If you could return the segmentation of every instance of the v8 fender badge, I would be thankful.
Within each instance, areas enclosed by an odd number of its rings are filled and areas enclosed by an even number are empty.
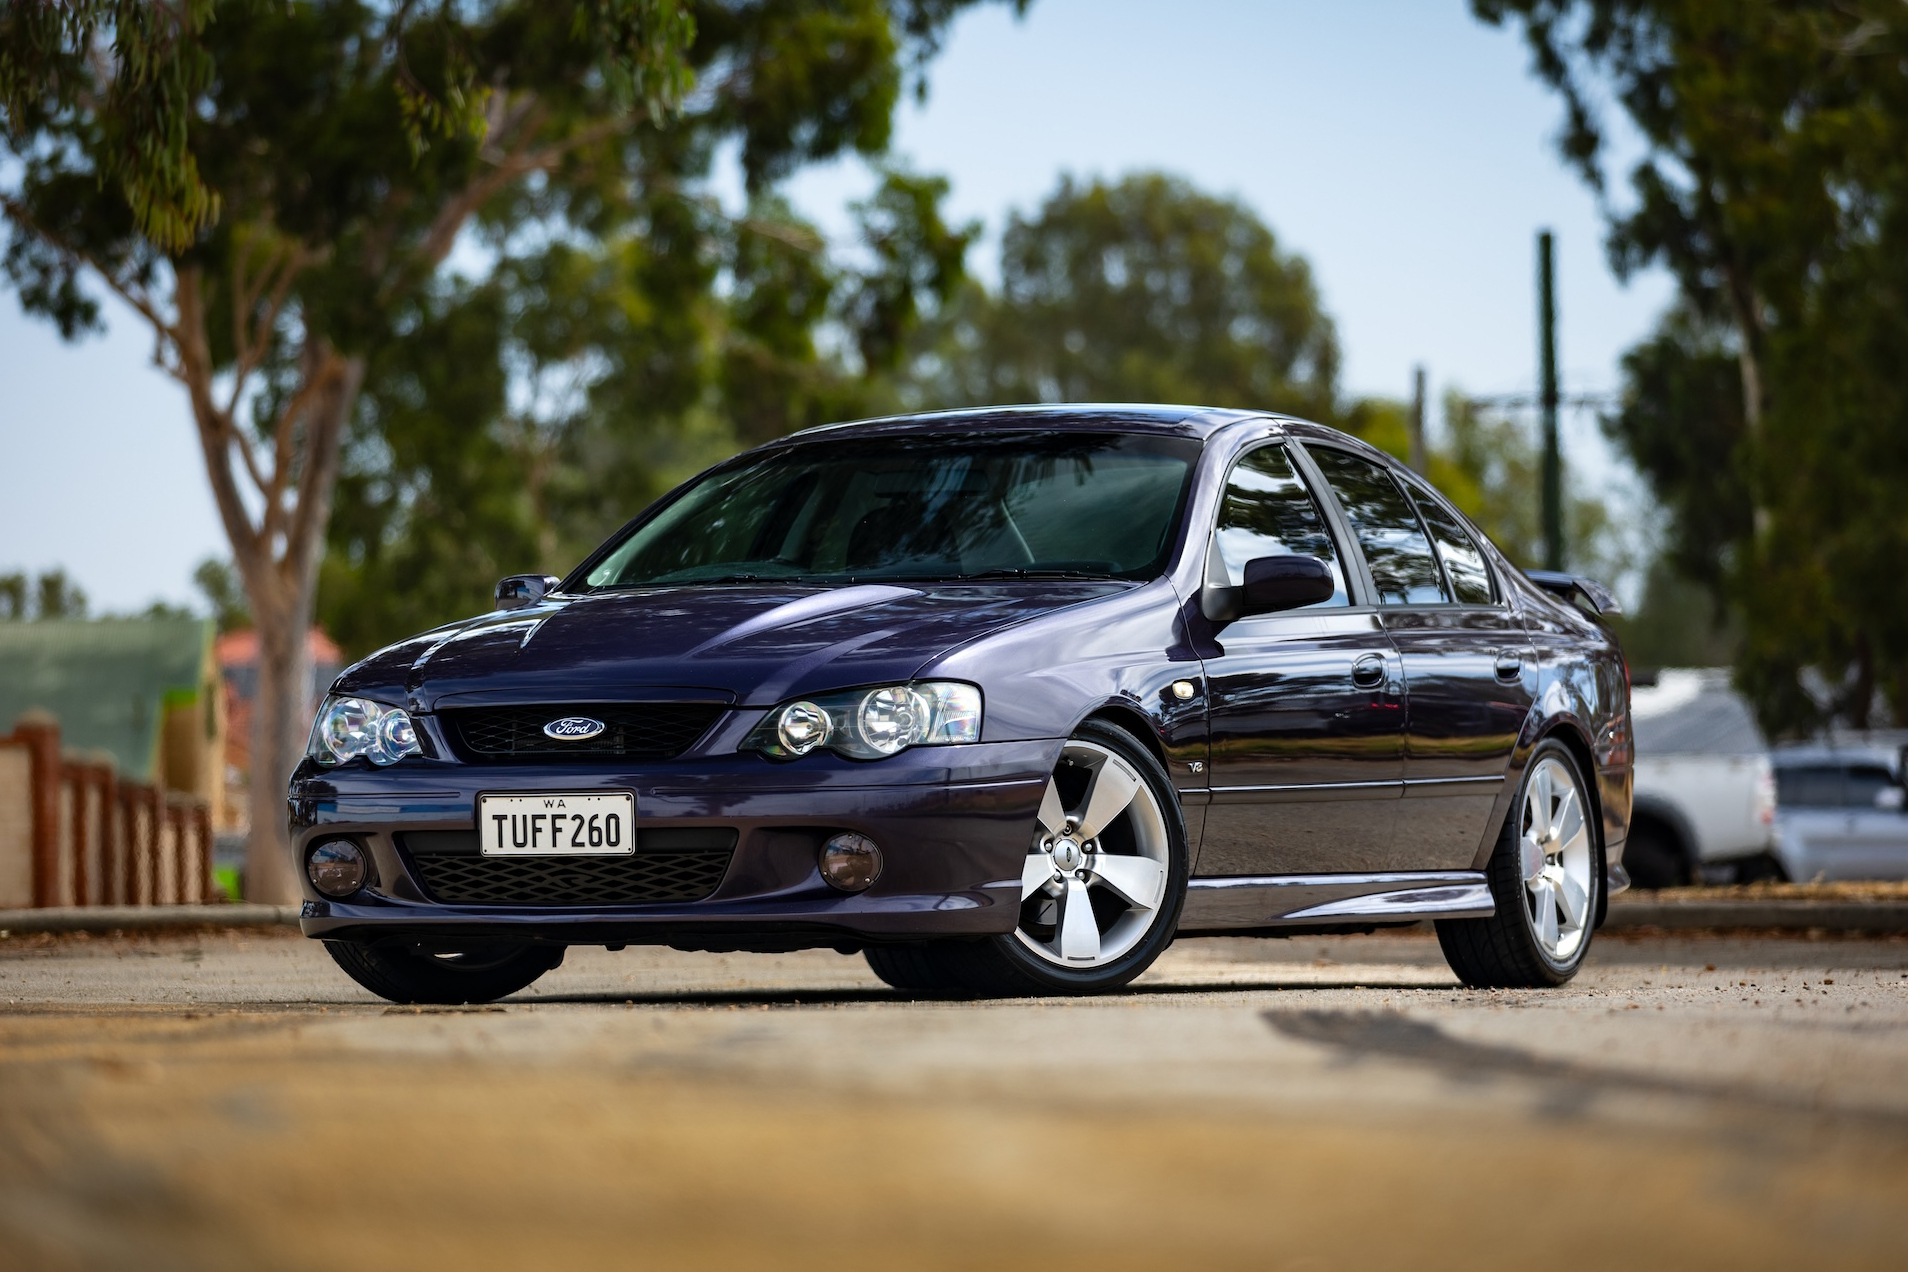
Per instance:
[[[544,735],[557,740],[586,740],[597,736],[606,730],[604,722],[589,717],[565,717],[547,723],[543,728]]]

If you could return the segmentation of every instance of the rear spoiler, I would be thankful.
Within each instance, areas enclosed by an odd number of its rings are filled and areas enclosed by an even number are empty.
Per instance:
[[[1594,616],[1606,618],[1621,615],[1621,605],[1613,593],[1601,583],[1589,578],[1562,572],[1532,569],[1524,571],[1525,575],[1541,588],[1566,601],[1585,609]]]

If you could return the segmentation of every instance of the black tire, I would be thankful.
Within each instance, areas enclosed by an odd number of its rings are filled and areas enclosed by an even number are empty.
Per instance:
[[[872,945],[865,948],[864,956],[869,966],[882,981],[895,989],[917,993],[961,993],[966,988],[951,972],[959,960],[949,958],[945,948],[950,942],[926,943],[915,942],[889,945]]]
[[[1598,915],[1605,885],[1601,852],[1594,848],[1601,834],[1582,772],[1571,752],[1559,742],[1545,741],[1533,750],[1485,874],[1496,906],[1491,918],[1437,920],[1436,929],[1440,945],[1450,967],[1466,985],[1478,988],[1549,988],[1567,983],[1581,967],[1592,942],[1594,921],[1584,923],[1580,942],[1568,958],[1555,958],[1539,943],[1528,908],[1520,844],[1528,786],[1543,759],[1560,760],[1574,782],[1592,841],[1588,915]]]
[[[1670,833],[1658,824],[1648,819],[1633,823],[1626,841],[1622,861],[1635,888],[1653,890],[1687,885],[1691,880],[1690,867],[1679,845]]]
[[[1149,787],[1165,822],[1167,845],[1165,895],[1144,935],[1119,958],[1087,970],[1055,966],[1031,952],[1014,932],[970,940],[950,940],[868,947],[864,954],[874,974],[893,987],[909,992],[964,993],[990,997],[1079,996],[1103,993],[1122,988],[1147,969],[1171,944],[1184,901],[1190,859],[1177,794],[1160,762],[1124,729],[1099,721],[1088,721],[1073,735],[1075,740],[1097,744],[1124,759]]]
[[[563,962],[564,946],[498,942],[453,953],[427,951],[414,945],[391,942],[372,944],[325,940],[325,948],[337,965],[362,987],[392,1002],[407,1004],[460,1004],[489,1002],[520,991]]]

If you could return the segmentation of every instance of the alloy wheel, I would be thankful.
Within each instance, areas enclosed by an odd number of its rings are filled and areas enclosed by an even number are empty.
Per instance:
[[[1556,963],[1568,963],[1577,953],[1589,933],[1594,855],[1584,798],[1572,771],[1555,755],[1541,757],[1525,785],[1519,845],[1527,914],[1533,935],[1546,956]]]
[[[1140,942],[1156,923],[1168,889],[1170,841],[1165,814],[1152,787],[1128,761],[1099,743],[1077,739],[1066,742],[1058,767],[1048,783],[1037,818],[1034,840],[1023,868],[1021,921],[1015,935],[1024,947],[1049,965],[1079,971],[1115,962]]]

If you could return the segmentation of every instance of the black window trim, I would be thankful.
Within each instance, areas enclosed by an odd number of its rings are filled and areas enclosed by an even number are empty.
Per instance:
[[[1416,508],[1419,520],[1432,544],[1453,601],[1439,608],[1498,611],[1508,608],[1505,589],[1475,526],[1419,474],[1406,469],[1402,473],[1404,489],[1415,505],[1427,497],[1451,518],[1461,533],[1465,534],[1484,566],[1494,599],[1486,603],[1461,602],[1456,599],[1457,593],[1441,554],[1436,551],[1436,539],[1430,533],[1421,508]]]
[[[1330,505],[1336,522],[1350,538],[1355,547],[1355,557],[1366,593],[1373,608],[1386,613],[1423,609],[1445,612],[1453,610],[1498,610],[1501,605],[1481,606],[1459,604],[1445,571],[1442,560],[1408,488],[1400,484],[1399,488],[1406,498],[1431,550],[1441,583],[1453,599],[1449,601],[1398,603],[1384,603],[1377,600],[1379,593],[1359,543],[1334,489],[1321,470],[1312,464],[1309,453],[1306,457],[1307,468],[1319,486],[1330,493]],[[1396,464],[1388,458],[1379,459],[1352,447],[1307,438],[1302,446],[1333,450],[1378,467],[1396,482],[1398,478],[1389,472]]]

